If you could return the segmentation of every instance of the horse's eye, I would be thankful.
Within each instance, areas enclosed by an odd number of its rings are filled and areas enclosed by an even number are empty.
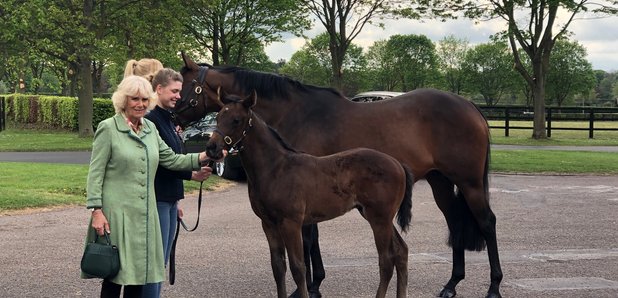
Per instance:
[[[236,118],[233,120],[233,122],[234,126],[238,126],[240,123],[240,119]]]

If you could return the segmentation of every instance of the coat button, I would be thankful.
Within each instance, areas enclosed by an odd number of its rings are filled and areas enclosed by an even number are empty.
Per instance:
[[[143,161],[145,161],[145,157],[143,157],[139,158]]]

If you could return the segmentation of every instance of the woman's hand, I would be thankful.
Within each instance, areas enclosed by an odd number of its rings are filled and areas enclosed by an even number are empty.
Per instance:
[[[98,236],[103,236],[105,230],[108,234],[111,233],[110,227],[108,222],[107,219],[103,213],[102,209],[95,209],[92,213],[92,226],[95,230]]]
[[[206,167],[202,167],[199,171],[193,171],[192,173],[191,180],[195,181],[202,182],[208,178],[211,174],[212,172],[212,168],[205,166]]]

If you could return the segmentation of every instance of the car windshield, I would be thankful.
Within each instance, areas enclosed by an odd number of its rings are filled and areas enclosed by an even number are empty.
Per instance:
[[[211,134],[215,130],[216,126],[216,113],[208,113],[205,117],[188,127],[183,131],[182,136],[183,141],[186,141],[196,136],[202,136],[205,134]]]
[[[369,102],[382,100],[397,96],[403,94],[403,92],[383,91],[368,91],[370,92],[366,92],[360,93],[351,98],[350,100],[356,102]]]

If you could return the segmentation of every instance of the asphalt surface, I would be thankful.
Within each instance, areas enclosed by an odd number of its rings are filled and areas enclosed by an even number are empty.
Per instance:
[[[501,288],[503,297],[618,297],[618,176],[570,176],[503,175],[495,174],[490,177],[492,208],[497,217],[498,242],[504,277]],[[246,184],[240,183],[221,191],[207,192],[203,206],[200,227],[193,233],[182,232],[177,249],[177,284],[164,286],[162,297],[276,297],[276,291],[270,265],[267,244],[258,219],[253,213],[248,202]],[[85,208],[73,207],[51,210],[35,210],[0,217],[0,297],[97,297],[100,284],[98,280],[83,280],[79,278],[79,266],[89,214]],[[350,212],[342,217],[320,224],[320,242],[327,276],[321,288],[324,297],[374,297],[378,279],[377,256],[370,227],[357,212]],[[451,269],[450,250],[446,245],[447,230],[443,217],[434,203],[427,182],[421,181],[415,185],[413,201],[413,219],[411,231],[403,236],[410,249],[408,297],[434,297],[448,279]],[[466,279],[459,284],[457,297],[483,297],[489,285],[489,269],[486,252],[466,252]],[[182,202],[189,225],[195,220],[197,202],[193,194]],[[295,288],[288,270],[287,278],[288,294]],[[394,297],[395,275],[390,285],[388,297]]]

